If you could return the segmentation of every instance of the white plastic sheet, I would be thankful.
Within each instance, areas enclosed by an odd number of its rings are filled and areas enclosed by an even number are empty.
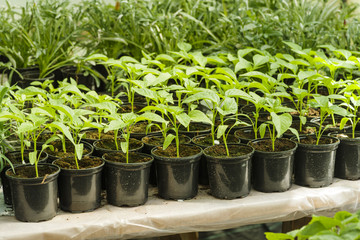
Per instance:
[[[315,214],[332,216],[336,212],[342,210],[354,212],[360,209],[360,181],[350,181],[335,179],[331,186],[323,188],[308,188],[295,185],[288,191],[280,193],[263,193],[252,190],[249,196],[241,199],[231,200],[219,200],[210,196],[207,188],[201,187],[196,198],[191,200],[179,201],[163,200],[156,196],[156,188],[151,188],[149,192],[149,200],[145,205],[131,208],[110,206],[104,201],[102,207],[92,212],[72,214],[61,211],[52,220],[38,223],[24,223],[16,220],[11,210],[7,209],[3,204],[2,193],[0,199],[0,239],[53,239],[123,239],[139,237],[149,237],[199,231],[208,231],[232,228],[244,225],[269,222],[288,221]]]

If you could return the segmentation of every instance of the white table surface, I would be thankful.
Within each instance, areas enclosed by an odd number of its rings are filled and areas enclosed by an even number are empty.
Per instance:
[[[308,188],[295,185],[288,191],[280,193],[263,193],[252,190],[249,196],[241,199],[229,200],[219,200],[209,195],[209,191],[206,187],[200,186],[199,193],[194,199],[182,201],[163,200],[156,196],[157,190],[154,186],[150,188],[148,201],[145,205],[131,208],[125,207],[117,207],[106,204],[105,199],[101,207],[93,212],[72,214],[61,211],[51,220],[38,223],[24,223],[16,220],[11,209],[4,205],[2,192],[0,195],[0,239],[53,239],[121,239],[167,235],[187,232],[210,231],[237,227],[244,225],[271,222],[289,221],[314,214],[331,216],[336,212],[342,210],[354,212],[360,209],[360,181],[351,181],[335,179],[333,184],[328,187],[320,188]]]

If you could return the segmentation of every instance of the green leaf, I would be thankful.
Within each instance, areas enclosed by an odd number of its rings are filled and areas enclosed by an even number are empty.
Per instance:
[[[73,138],[69,130],[69,127],[64,125],[62,122],[58,122],[57,121],[50,123],[48,126],[51,128],[55,128],[62,132],[65,136],[71,143],[75,145],[74,139]]]
[[[172,134],[169,134],[165,137],[163,145],[163,150],[167,150],[166,149],[171,143],[175,138],[176,136]]]
[[[345,126],[348,120],[351,120],[349,118],[345,117],[341,119],[340,126],[340,130],[342,130]]]
[[[182,113],[178,115],[176,115],[176,118],[180,123],[182,125],[186,128],[187,128],[191,121],[191,119],[186,113]]]
[[[257,54],[255,56],[254,54],[253,60],[254,64],[254,68],[258,68],[262,65],[268,62],[269,62],[269,57],[267,56],[265,56]]]
[[[279,115],[275,114],[277,113],[271,112],[271,118],[274,126],[277,133],[277,137],[279,138],[285,132],[289,129],[292,123],[292,118],[290,114],[286,113]]]
[[[165,54],[160,54],[156,56],[155,59],[155,60],[164,61],[168,61],[174,63],[175,63],[175,62],[174,58],[169,55]]]
[[[268,123],[262,123],[259,128],[260,129],[258,129],[260,134],[260,138],[264,138],[266,131],[266,129],[268,125]]]
[[[83,154],[84,144],[82,143],[78,144],[75,144],[74,146],[76,155],[78,160],[82,159]]]
[[[239,62],[235,65],[235,73],[236,73],[243,69],[247,69],[252,67],[252,66],[251,62],[250,62],[243,58],[239,58]]]
[[[266,239],[269,240],[292,240],[296,239],[292,236],[288,234],[284,233],[277,233],[269,232],[265,232]]]
[[[35,164],[35,163],[37,160],[37,152],[35,149],[33,152],[29,152],[29,161],[31,165]]]
[[[207,58],[203,56],[201,52],[195,52],[191,54],[188,55],[192,56],[193,60],[199,65],[202,67],[206,67],[205,66],[207,63]]]
[[[299,45],[292,42],[284,41],[282,42],[284,43],[290,47],[291,49],[298,50],[302,50],[302,47]]]
[[[192,122],[202,122],[207,123],[211,125],[213,125],[212,121],[207,117],[207,115],[199,110],[193,110],[189,112],[188,115],[191,119]]]
[[[188,52],[190,51],[192,47],[191,44],[183,42],[178,42],[177,45],[179,49],[183,51]]]
[[[157,122],[164,123],[168,122],[167,121],[157,114],[150,112],[146,112],[142,114],[135,120],[138,121],[142,121],[144,120]]]
[[[122,152],[127,153],[129,146],[129,142],[125,141],[121,141],[120,145],[121,147]]]
[[[224,135],[225,135],[226,131],[226,130],[228,127],[228,125],[219,125],[217,129],[217,139],[218,139]]]

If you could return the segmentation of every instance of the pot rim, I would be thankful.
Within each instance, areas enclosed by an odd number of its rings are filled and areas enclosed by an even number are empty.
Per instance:
[[[209,150],[207,149],[214,148],[221,146],[224,146],[224,144],[222,144],[210,146],[204,149],[203,152],[205,156],[206,157],[210,157],[215,159],[219,159],[230,160],[242,158],[246,158],[250,157],[254,154],[255,150],[252,146],[246,144],[240,143],[230,143],[232,144],[227,144],[229,148],[229,146],[236,146],[250,148],[251,151],[248,153],[242,155],[236,156],[222,157],[224,156],[214,156],[206,152]]]

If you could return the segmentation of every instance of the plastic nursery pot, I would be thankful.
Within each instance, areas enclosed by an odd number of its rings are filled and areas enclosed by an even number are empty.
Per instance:
[[[253,140],[247,144],[251,145],[255,150],[252,160],[252,180],[254,189],[263,192],[283,192],[288,190],[292,184],[293,165],[294,159],[294,153],[297,148],[297,143],[291,140],[283,138],[276,139],[275,145],[276,151],[272,151],[271,144],[271,140],[267,138]],[[264,150],[263,147],[269,148]]]
[[[202,155],[200,160],[199,171],[199,184],[205,185],[209,185],[208,171],[206,158],[205,155]],[[191,139],[191,142],[196,145],[201,147],[203,150],[208,147],[213,145],[212,144],[212,139],[211,134],[205,134],[197,136],[196,136]],[[235,143],[240,143],[240,139],[236,138],[234,135],[229,135],[227,142],[228,144]],[[218,141],[219,143],[219,140],[215,140]]]
[[[39,71],[26,71],[22,73],[23,79],[21,79],[17,80],[17,85],[22,88],[25,88],[30,86],[32,82],[36,81],[43,82],[50,79],[54,79],[54,74],[50,74],[50,75],[43,78],[40,78],[39,75]]]
[[[22,68],[17,68],[16,71],[17,71],[21,74],[20,76],[17,72],[13,71],[11,75],[11,71],[10,70],[8,75],[11,85],[12,86],[18,83],[18,81],[22,80],[23,79],[21,75],[26,72],[39,72],[39,70],[38,66],[28,66],[30,67]]]
[[[102,156],[105,161],[106,185],[107,199],[110,204],[117,206],[136,206],[144,204],[148,198],[148,186],[150,170],[150,167],[154,159],[151,155],[135,152],[129,153],[129,157],[132,159],[129,163],[118,161],[117,159],[125,158],[124,153],[119,152],[115,153],[107,153]]]
[[[250,146],[243,144],[228,144],[230,155],[231,156],[227,158],[224,145],[216,145],[208,147],[203,151],[207,161],[209,181],[211,195],[217,198],[224,199],[232,199],[244,197],[248,195],[251,189],[251,158],[255,150]],[[220,150],[225,156],[217,156]]]
[[[151,150],[155,147],[164,145],[163,144],[163,140],[164,141],[162,134],[154,134],[152,135],[148,135],[143,137],[141,140],[144,144],[144,148],[143,148],[142,152],[147,154],[151,154]],[[156,171],[155,164],[152,164],[151,167],[150,174],[150,178],[149,180],[150,184],[154,185],[158,184],[156,182]],[[185,135],[180,135],[179,138],[181,144],[187,144],[191,143],[191,138]]]
[[[77,83],[77,84],[81,84],[92,90],[95,88],[95,80],[92,75],[88,74],[86,75],[83,71],[77,72],[77,67],[73,66],[67,66],[63,68],[62,67],[61,71],[63,79],[67,78],[70,79],[70,78],[74,79]]]
[[[360,134],[356,134],[354,139],[351,133],[332,133],[328,136],[337,137],[340,141],[340,145],[339,143],[338,148],[336,151],[335,169],[334,176],[340,178],[350,180],[356,180],[360,179]]]
[[[295,155],[294,165],[294,169],[295,183],[302,186],[315,187],[323,187],[328,186],[332,183],[334,175],[335,159],[336,155],[336,151],[340,142],[340,140],[334,137],[322,135],[320,144],[316,145],[316,135],[311,135],[307,136],[300,137],[300,141],[298,144],[298,148]],[[291,138],[294,140],[297,138]]]
[[[53,161],[58,159],[60,158],[69,157],[74,155],[74,151],[72,143],[68,142],[66,142],[66,146],[69,147],[67,146],[71,147],[71,149],[67,149],[67,153],[65,154],[62,150],[62,146],[60,141],[55,141],[54,144],[54,149],[58,149],[58,151],[51,151],[49,148],[45,150],[48,154],[49,155],[48,162],[48,163],[52,163]],[[86,142],[82,141],[82,142],[84,145],[84,151],[83,156],[89,156],[93,154],[94,149],[92,145]]]
[[[10,185],[9,180],[6,178],[5,174],[6,170],[12,168],[8,165],[6,165],[3,169],[0,174],[1,178],[1,181],[3,189],[4,200],[5,204],[10,205],[12,205],[12,199]],[[14,167],[16,166],[25,165],[22,163],[21,156],[21,151],[10,151],[12,152],[7,152],[5,155],[12,163]],[[48,158],[48,154],[46,152],[42,152],[39,162],[44,163],[46,162]],[[32,151],[33,150],[26,150],[24,151],[25,163],[29,163],[28,158],[28,153]]]
[[[120,145],[121,139],[122,138],[118,138],[118,145],[119,149],[117,151],[113,138],[109,139],[102,139],[98,140],[93,143],[94,151],[93,155],[98,157],[102,157],[105,153],[111,153],[122,152]],[[141,141],[136,139],[130,138],[129,149],[130,152],[141,152],[144,146],[144,145]]]
[[[171,150],[176,152],[176,148],[174,145],[170,145],[166,150],[162,150],[162,147],[154,147],[151,152],[155,159],[157,178],[158,193],[161,198],[168,199],[181,200],[190,199],[196,196],[198,191],[198,184],[199,164],[202,153],[201,147],[189,144],[180,144],[180,151],[188,155],[186,156],[180,157],[166,156]]]
[[[58,188],[57,179],[61,169],[55,165],[44,163],[38,165],[39,172],[42,172],[41,177],[26,178],[17,176],[13,174],[12,169],[8,169],[5,174],[9,180],[11,188],[13,207],[16,219],[26,222],[36,222],[48,220],[55,216],[58,208],[57,204]],[[23,165],[15,167],[15,171],[18,175],[20,171],[35,173],[35,168],[31,165]]]
[[[90,156],[86,156],[79,160],[80,169],[76,169],[75,162],[73,158],[56,159],[53,163],[61,168],[58,180],[58,187],[60,208],[65,211],[74,212],[86,212],[91,211],[99,207],[101,203],[101,180],[102,170],[105,163],[102,158],[99,158]]]

